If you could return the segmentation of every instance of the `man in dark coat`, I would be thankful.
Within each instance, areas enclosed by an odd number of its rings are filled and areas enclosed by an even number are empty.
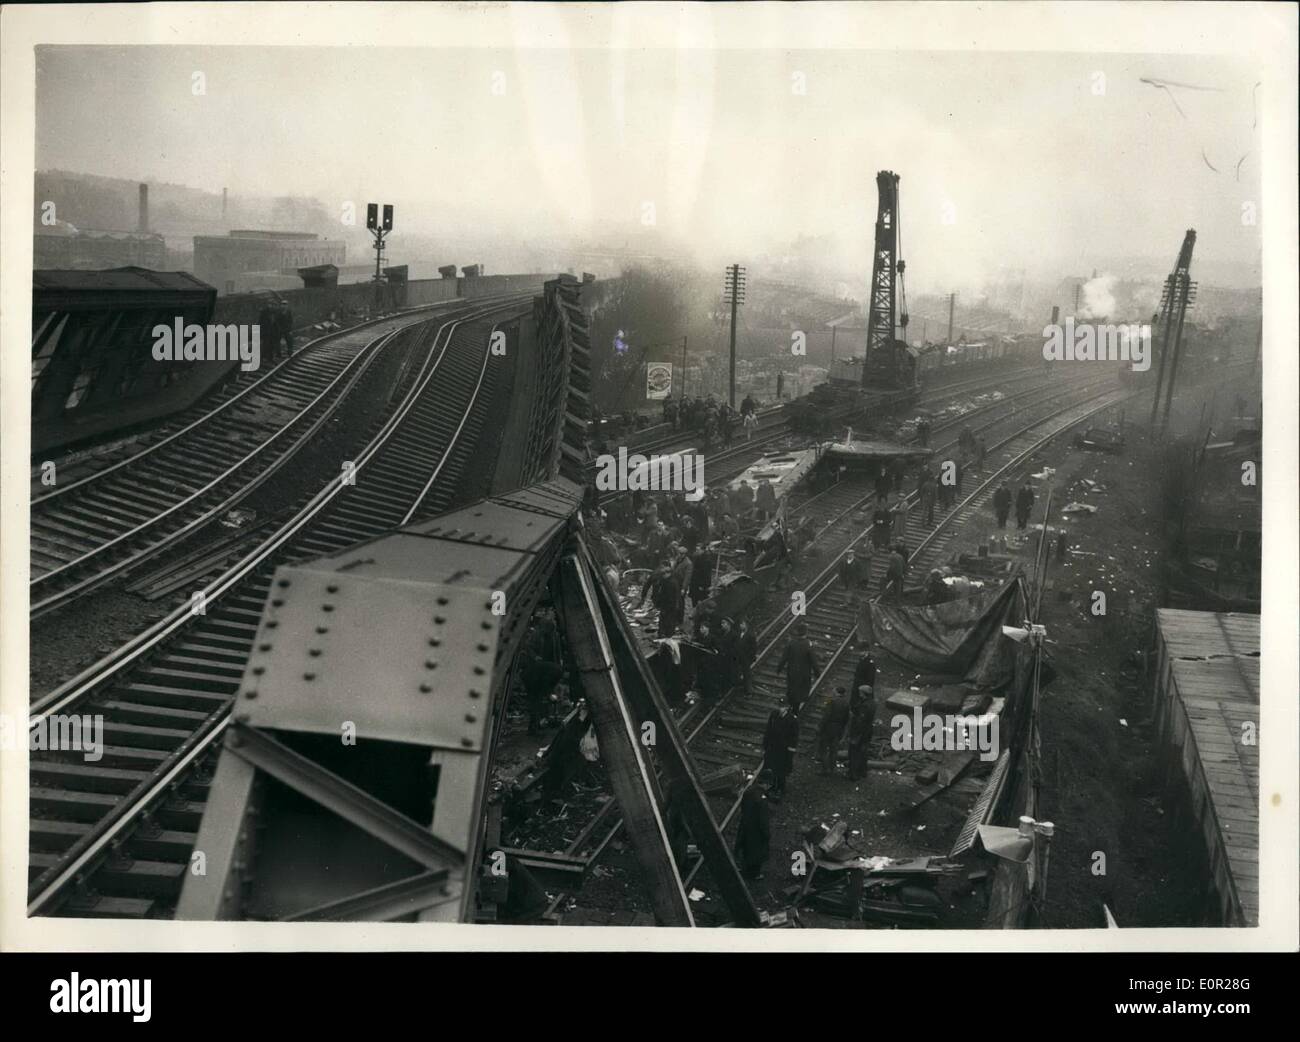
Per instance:
[[[862,648],[862,653],[856,665],[850,691],[851,698],[856,697],[856,693],[862,685],[874,688],[877,669],[874,659],[870,652],[869,645],[865,644],[858,645]]]
[[[667,565],[660,566],[643,587],[638,607],[650,596],[652,603],[659,613],[658,635],[662,638],[672,636],[681,620],[678,611],[680,596],[677,586]]]
[[[855,692],[851,707],[849,726],[849,776],[851,780],[859,780],[867,774],[871,740],[874,728],[875,702],[873,687],[863,685]]]
[[[797,713],[809,695],[813,680],[820,671],[811,646],[806,637],[806,625],[801,621],[794,625],[794,635],[787,644],[777,667],[777,674],[787,673],[786,696],[788,704]]]
[[[935,477],[928,472],[924,472],[919,489],[919,503],[924,521],[927,525],[934,525],[934,515],[936,496]]]
[[[746,694],[752,693],[752,666],[757,654],[756,636],[745,619],[741,619],[737,631],[736,654],[740,681]]]
[[[1012,495],[1004,480],[993,495],[993,505],[999,528],[1005,528],[1012,503]]]
[[[682,517],[682,544],[688,553],[693,558],[699,547],[700,541],[700,535],[692,515],[684,513]]]
[[[873,546],[877,549],[882,549],[887,546],[892,535],[893,515],[889,507],[882,501],[879,501],[873,513],[872,524],[870,534]]]
[[[729,692],[736,682],[739,671],[738,662],[738,639],[731,619],[725,616],[721,618],[716,636],[720,689],[723,694]]]
[[[883,503],[887,501],[889,492],[893,486],[892,479],[887,469],[882,465],[875,482],[875,494],[877,501]]]
[[[889,555],[885,579],[885,593],[887,598],[901,604],[903,594],[904,579],[907,569],[907,558],[901,544],[896,544]]]
[[[825,700],[817,737],[817,758],[821,766],[821,773],[825,775],[834,775],[837,752],[850,718],[850,700],[848,692],[844,687],[836,687],[833,695]]]
[[[860,589],[866,576],[865,569],[862,562],[856,558],[855,551],[850,549],[846,552],[838,570],[838,577],[843,587],[852,593]]]
[[[799,718],[797,712],[788,705],[779,705],[769,716],[763,742],[764,764],[771,772],[773,781],[771,794],[775,799],[784,795],[786,778],[792,771],[798,743]]]
[[[692,569],[690,575],[690,595],[692,604],[697,606],[708,597],[711,588],[714,559],[713,553],[706,547],[702,547],[694,553],[692,560]]]
[[[767,800],[758,785],[751,785],[742,795],[740,807],[740,819],[734,849],[737,866],[745,878],[752,880],[759,878],[768,859],[770,847],[770,814]]]
[[[1026,528],[1035,498],[1033,490],[1026,481],[1017,492],[1015,504],[1016,509],[1017,527],[1022,530]]]
[[[678,546],[671,566],[673,579],[677,587],[678,593],[678,605],[677,614],[679,618],[684,618],[687,593],[691,582],[693,566],[693,561],[684,547]]]

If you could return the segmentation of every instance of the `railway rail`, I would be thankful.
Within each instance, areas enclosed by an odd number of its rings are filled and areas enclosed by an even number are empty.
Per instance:
[[[337,552],[399,524],[444,510],[472,469],[474,438],[491,420],[500,368],[490,365],[490,334],[524,316],[532,301],[527,297],[473,307],[469,312],[421,325],[431,350],[406,374],[398,405],[354,461],[351,482],[345,473],[330,482],[257,546],[203,587],[200,613],[186,604],[76,677],[32,703],[31,722],[35,733],[56,717],[89,716],[102,718],[103,758],[94,764],[78,762],[64,752],[33,751],[31,761],[28,913],[134,917],[166,915],[173,905],[188,867],[219,740],[230,720],[264,601],[271,595],[275,565]]]
[[[147,446],[91,474],[32,497],[30,615],[34,619],[72,602],[112,578],[123,576],[199,531],[237,505],[284,466],[330,419],[379,356],[393,344],[398,333],[424,321],[432,306],[413,310],[315,340],[197,418]],[[474,305],[464,305],[447,312],[455,315]]]

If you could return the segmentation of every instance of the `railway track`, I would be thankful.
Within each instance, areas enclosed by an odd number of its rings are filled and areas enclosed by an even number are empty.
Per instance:
[[[996,374],[985,373],[965,380],[952,379],[942,382],[922,384],[923,398],[918,407],[925,401],[938,401],[944,398],[1003,386],[1006,382],[1036,372],[1040,367],[1036,363],[1028,365],[1008,365]],[[660,422],[633,432],[627,436],[626,443],[629,452],[652,452],[673,451],[674,446],[680,447],[683,434],[681,430],[673,431],[669,424]],[[766,417],[780,417],[783,408],[778,405],[759,410],[759,426],[764,428]]]
[[[706,458],[709,481],[713,484],[724,483],[731,480],[792,434],[788,419],[781,410],[773,410],[765,416],[751,439],[745,440],[739,437],[731,447],[712,452]],[[943,385],[926,392],[926,396],[913,408],[935,410],[945,400],[965,395],[1001,389],[1021,382],[1038,383],[1046,381],[1046,375],[1039,366],[1023,366],[1011,371]],[[666,434],[629,447],[629,451],[644,454],[659,452],[679,452],[694,449],[688,435],[680,432]],[[999,402],[990,402],[967,411],[966,417],[996,406]],[[600,498],[602,503],[608,503],[626,494],[622,492],[612,492]],[[944,421],[935,431],[948,425]],[[809,437],[809,441],[824,440]]]
[[[1132,396],[1106,379],[1100,392],[1091,381],[1052,397],[1074,399],[1026,420],[987,449],[986,476],[929,527],[915,510],[908,513],[906,541],[910,548],[909,567],[913,574],[925,571],[941,560],[965,523],[988,505],[999,480],[1023,465],[1042,446],[1092,416]],[[784,699],[784,680],[775,671],[786,635],[797,619],[787,605],[757,631],[759,651],[753,665],[753,694],[735,688],[712,706],[696,702],[677,719],[697,765],[706,770],[737,765],[756,777],[763,768],[762,739],[769,713]],[[813,681],[813,696],[824,683],[849,683],[854,665],[844,654],[855,642],[857,607],[837,582],[837,567],[846,550],[866,540],[866,531],[848,541],[810,581],[804,583],[807,635],[824,669]],[[614,800],[608,800],[571,843],[564,854],[586,859],[589,867],[599,860],[622,827]],[[822,500],[822,509],[839,509],[831,524],[840,526],[867,497],[858,495],[866,490],[861,486],[839,489],[840,501]],[[711,797],[715,819],[725,831],[740,806],[740,793],[733,798]],[[800,721],[801,762],[809,762],[819,720],[811,714]],[[886,564],[878,555],[868,560],[870,589],[880,587]],[[683,881],[689,885],[703,865],[697,858],[687,870]],[[547,912],[554,913],[566,895],[554,897]],[[806,705],[814,708],[817,702],[811,695]],[[905,497],[914,504],[915,492]]]
[[[180,543],[233,508],[283,467],[325,424],[400,332],[426,320],[424,308],[315,340],[259,378],[187,424],[138,451],[87,476],[32,498],[30,616],[35,619],[70,603],[113,578],[123,576]],[[448,312],[455,315],[474,305],[461,305]]]
[[[231,718],[245,664],[277,565],[334,553],[406,522],[444,510],[472,469],[474,441],[500,406],[493,393],[502,377],[489,352],[490,334],[517,321],[532,303],[526,299],[473,307],[471,312],[424,325],[430,351],[404,377],[399,404],[355,459],[351,482],[341,473],[248,554],[203,585],[202,614],[186,604],[72,680],[31,705],[33,733],[72,716],[102,719],[103,758],[92,764],[67,752],[31,752],[28,915],[155,917],[170,914],[188,868],[220,739]]]

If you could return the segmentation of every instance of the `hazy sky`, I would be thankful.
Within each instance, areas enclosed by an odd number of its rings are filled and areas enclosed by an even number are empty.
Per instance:
[[[235,193],[314,195],[331,204],[379,199],[397,204],[402,228],[510,238],[592,236],[612,245],[635,244],[645,233],[646,204],[653,204],[654,230],[667,245],[683,244],[705,260],[775,252],[800,235],[829,237],[834,262],[856,271],[867,265],[876,204],[875,172],[885,167],[900,173],[902,247],[914,293],[975,283],[1007,266],[1044,278],[1115,265],[1134,255],[1174,259],[1185,228],[1198,228],[1197,260],[1256,267],[1259,229],[1242,223],[1242,204],[1259,198],[1260,143],[1253,127],[1255,70],[1212,58],[839,51],[638,50],[631,39],[604,51],[262,48],[44,48],[37,59],[37,166],[168,181]],[[1212,88],[1154,87],[1138,77]],[[191,91],[195,71],[205,73],[206,95]]]

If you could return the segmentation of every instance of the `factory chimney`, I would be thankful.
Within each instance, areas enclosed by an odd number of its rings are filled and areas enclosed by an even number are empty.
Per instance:
[[[227,220],[228,193],[228,189],[223,186],[222,195],[221,220],[224,228]]]
[[[148,185],[144,183],[139,184],[138,227],[139,233],[147,233],[149,229],[148,194]]]

